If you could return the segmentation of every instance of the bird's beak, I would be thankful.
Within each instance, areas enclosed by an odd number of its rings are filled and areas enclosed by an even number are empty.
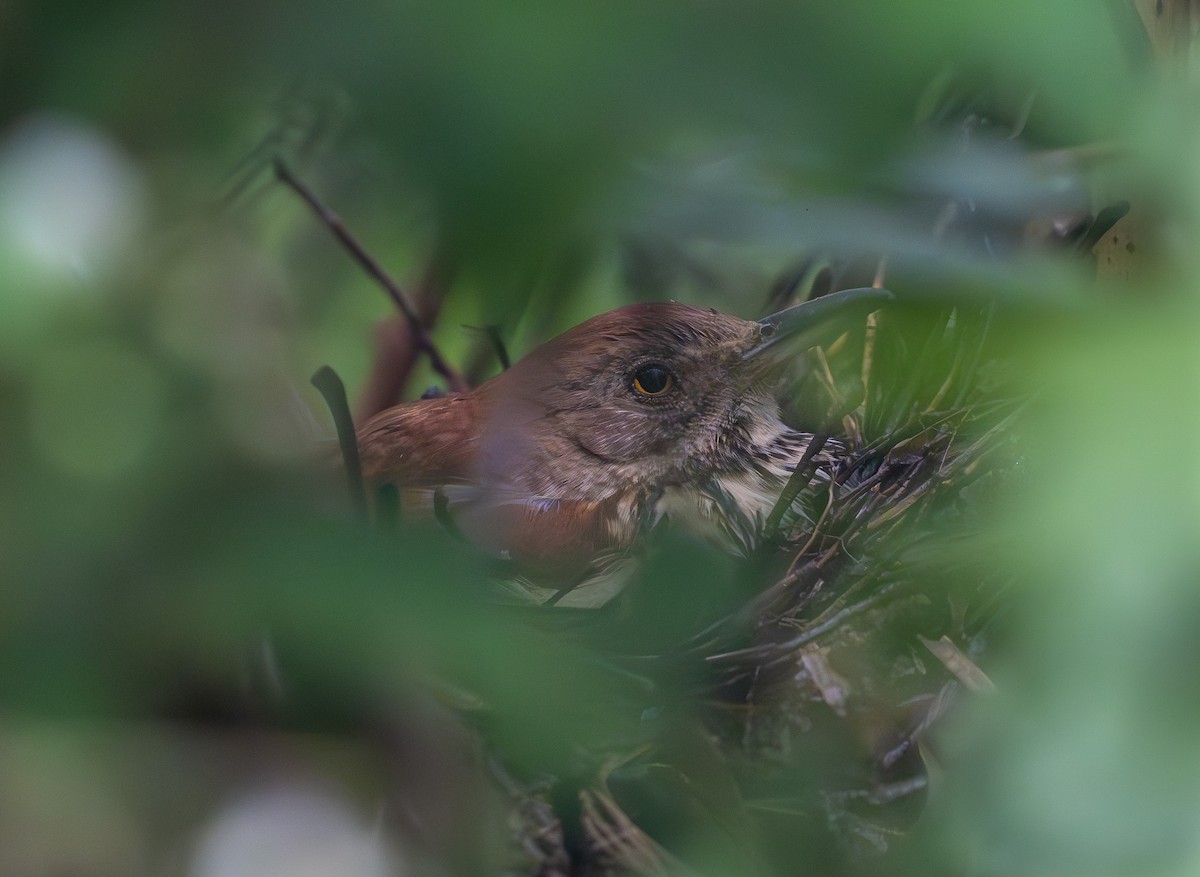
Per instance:
[[[758,321],[759,340],[743,355],[743,359],[754,359],[769,350],[777,349],[784,342],[803,342],[803,347],[812,347],[834,339],[846,328],[845,323],[848,318],[865,316],[895,298],[887,289],[870,287],[839,291],[787,308]]]

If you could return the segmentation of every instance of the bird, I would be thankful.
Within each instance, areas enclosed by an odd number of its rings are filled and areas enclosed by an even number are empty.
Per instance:
[[[505,370],[471,390],[400,404],[372,416],[356,431],[363,476],[370,485],[396,485],[408,507],[441,507],[461,534],[487,554],[511,562],[530,580],[578,584],[627,556],[642,534],[665,518],[739,552],[750,552],[760,540],[764,523],[815,435],[785,424],[776,394],[779,368],[796,339],[839,325],[835,317],[872,312],[894,297],[884,288],[863,288],[832,293],[754,321],[707,308],[673,301],[632,304],[592,317],[539,346]],[[816,455],[817,466],[829,466],[829,452]]]

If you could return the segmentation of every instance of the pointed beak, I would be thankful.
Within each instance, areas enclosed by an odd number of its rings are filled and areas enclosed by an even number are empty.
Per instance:
[[[785,342],[802,342],[805,349],[834,340],[846,327],[846,323],[850,318],[863,317],[895,298],[887,289],[871,287],[839,291],[785,309],[758,321],[760,339],[743,355],[743,359],[754,359],[769,350],[776,349]]]

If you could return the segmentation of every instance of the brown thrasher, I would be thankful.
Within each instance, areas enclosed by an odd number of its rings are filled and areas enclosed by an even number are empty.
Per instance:
[[[626,552],[642,530],[665,515],[717,531],[743,551],[755,545],[765,520],[813,437],[784,424],[773,382],[784,341],[827,326],[834,315],[870,312],[892,297],[886,290],[871,288],[834,293],[754,321],[676,302],[629,305],[591,318],[538,347],[507,370],[470,391],[399,405],[371,417],[357,433],[364,474],[369,483],[394,483],[410,503],[415,494],[444,503],[456,525],[473,543],[541,577],[561,581],[590,574]]]

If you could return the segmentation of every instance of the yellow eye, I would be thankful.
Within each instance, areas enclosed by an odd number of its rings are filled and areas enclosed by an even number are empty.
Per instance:
[[[633,375],[633,387],[636,392],[645,396],[660,396],[667,392],[673,385],[674,379],[670,371],[664,366],[652,363],[642,366]]]

